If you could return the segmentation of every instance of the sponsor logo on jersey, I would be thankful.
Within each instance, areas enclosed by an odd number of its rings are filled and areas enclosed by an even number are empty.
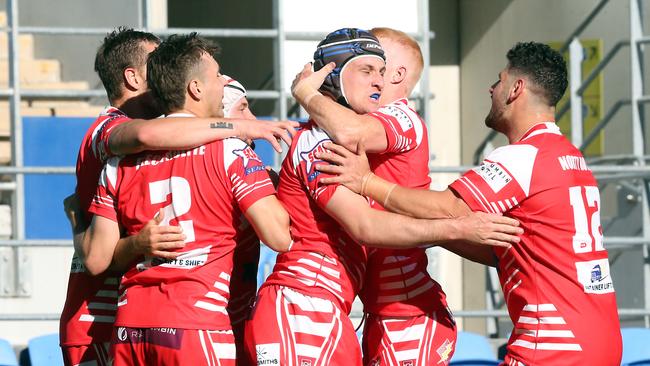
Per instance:
[[[118,340],[123,341],[125,341],[126,340],[128,335],[127,332],[126,328],[122,327],[119,327],[117,331]]]
[[[454,343],[448,339],[445,339],[441,346],[437,348],[436,352],[440,357],[440,361],[437,363],[445,363],[446,365],[446,362],[449,358],[453,350],[453,347]]]
[[[193,249],[185,252],[181,252],[176,259],[169,259],[154,257],[147,258],[136,265],[136,269],[141,272],[150,268],[157,266],[182,269],[191,269],[195,267],[204,265],[207,261],[211,245],[206,247]]]
[[[496,163],[488,162],[484,162],[478,167],[473,169],[490,187],[495,193],[499,192],[505,186],[513,179],[500,164]]]
[[[413,359],[408,360],[400,361],[400,366],[414,366],[415,364],[415,360]]]
[[[312,360],[311,358],[299,357],[299,365],[302,366],[312,366]]]
[[[410,116],[404,110],[393,105],[388,105],[379,109],[379,113],[383,113],[393,117],[396,119],[403,131],[407,131],[414,127],[413,122]]]
[[[308,151],[300,153],[300,159],[305,162],[306,166],[306,170],[308,177],[309,182],[313,181],[321,172],[315,170],[315,163],[325,162],[316,158],[315,154],[318,152],[327,152],[328,150],[324,148],[323,144],[332,140],[328,139],[325,139],[318,142],[315,147]]]
[[[242,149],[233,150],[233,154],[243,159],[244,172],[245,176],[255,172],[260,171],[265,169],[261,160],[251,147],[248,146]]]
[[[575,262],[577,272],[578,280],[582,285],[585,293],[602,294],[614,292],[614,288],[612,279],[610,273],[609,263],[607,258],[603,259],[583,262]]]
[[[256,345],[257,365],[280,365],[280,343],[271,343],[269,344],[260,344]]]

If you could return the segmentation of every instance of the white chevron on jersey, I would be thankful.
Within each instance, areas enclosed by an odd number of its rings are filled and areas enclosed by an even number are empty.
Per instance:
[[[559,351],[582,351],[580,344],[576,342],[575,335],[568,327],[564,318],[559,313],[554,304],[526,304],[522,310],[522,314],[515,325],[514,335],[516,339],[511,345],[531,349]]]

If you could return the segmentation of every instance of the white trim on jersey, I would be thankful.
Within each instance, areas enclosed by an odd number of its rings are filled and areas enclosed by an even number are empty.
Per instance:
[[[501,147],[494,150],[485,160],[489,162],[497,163],[503,166],[514,178],[522,189],[526,197],[529,196],[532,174],[536,157],[539,149],[532,145],[520,144],[514,144]]]

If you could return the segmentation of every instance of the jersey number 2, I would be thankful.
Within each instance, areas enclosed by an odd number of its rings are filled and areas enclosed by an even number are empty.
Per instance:
[[[600,219],[600,200],[598,187],[594,186],[575,186],[569,188],[570,201],[573,211],[575,230],[575,234],[573,237],[573,246],[575,253],[583,253],[604,250]],[[593,210],[589,221],[587,212]]]
[[[164,217],[160,225],[169,225],[169,221],[189,212],[192,203],[190,186],[187,180],[181,177],[174,177],[149,183],[150,200],[152,204],[158,204],[167,201],[167,196],[173,193],[172,202],[163,208],[164,212]],[[179,220],[178,224],[183,228],[183,232],[186,236],[185,242],[191,242],[195,240],[193,220]]]

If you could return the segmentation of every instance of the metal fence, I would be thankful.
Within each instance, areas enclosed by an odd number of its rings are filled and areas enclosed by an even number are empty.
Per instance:
[[[622,106],[631,104],[633,108],[633,123],[634,142],[632,158],[634,165],[595,165],[592,169],[601,183],[621,179],[641,179],[643,183],[642,195],[643,213],[642,221],[643,231],[640,237],[605,237],[606,248],[626,248],[642,246],[644,257],[645,309],[619,309],[620,316],[645,316],[646,326],[650,326],[650,292],[647,288],[650,283],[650,261],[647,256],[650,243],[650,216],[648,208],[648,180],[650,169],[645,163],[647,159],[643,136],[644,124],[641,107],[650,100],[650,96],[644,94],[642,61],[644,44],[650,42],[650,37],[644,36],[641,19],[641,0],[630,0],[630,42],[620,42],[606,55],[591,75],[581,81],[579,72],[572,73],[571,88],[571,103],[573,142],[583,150],[607,124]],[[0,174],[11,175],[15,178],[10,182],[0,182],[0,190],[12,191],[12,240],[0,240],[0,247],[14,247],[18,267],[15,276],[15,290],[10,296],[30,296],[30,292],[24,291],[21,263],[22,250],[26,248],[71,246],[71,240],[25,240],[24,174],[74,174],[74,167],[25,167],[23,163],[23,141],[20,102],[22,98],[75,99],[105,96],[105,90],[37,90],[21,91],[19,82],[18,39],[19,34],[48,35],[104,35],[113,30],[109,28],[20,27],[18,23],[18,0],[7,0],[8,27],[0,30],[8,33],[9,88],[0,90],[0,97],[9,97],[10,104],[12,165],[7,167],[0,167]],[[580,99],[585,89],[623,47],[630,47],[631,53],[632,87],[630,99],[621,100],[609,111],[586,138],[582,138],[582,117],[579,110]],[[273,29],[200,29],[203,36],[222,37],[261,38],[268,39],[274,43],[273,73],[274,79],[274,90],[248,90],[250,99],[267,99],[276,101],[276,118],[287,119],[289,98],[284,83],[283,60],[286,40],[321,40],[325,34],[316,32],[286,32],[281,9],[284,0],[273,0]],[[425,65],[429,65],[429,41],[434,35],[429,29],[429,0],[418,0],[418,33],[412,35],[420,42]],[[602,0],[568,38],[563,48],[570,49],[573,55],[572,60],[579,60],[580,49],[578,38],[587,25],[601,12],[609,0]],[[141,28],[162,36],[178,33],[187,33],[194,30],[183,28],[149,29],[149,0],[139,0]],[[420,88],[417,96],[419,109],[426,121],[430,121],[429,100],[429,74],[424,72],[420,81]],[[480,311],[459,311],[454,314],[460,317],[497,318],[508,316],[504,310],[487,309]],[[14,315],[0,314],[0,320],[58,320],[59,314],[26,314]],[[430,167],[431,173],[462,173],[472,166],[448,167]],[[475,154],[475,165],[490,141],[495,137],[497,133],[490,133],[478,147]],[[558,118],[568,111],[568,107],[558,112]]]

